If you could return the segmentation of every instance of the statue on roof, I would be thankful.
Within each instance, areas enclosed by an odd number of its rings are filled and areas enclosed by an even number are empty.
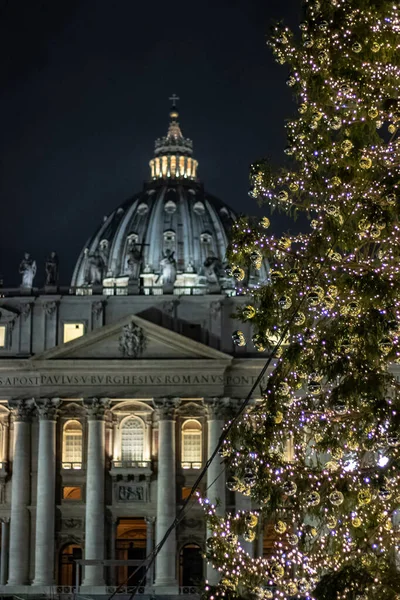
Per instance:
[[[22,276],[21,287],[28,289],[33,287],[33,280],[37,272],[37,268],[36,261],[31,258],[29,253],[26,252],[23,259],[20,264],[19,268],[19,272]]]
[[[219,272],[221,267],[219,259],[215,256],[208,256],[203,264],[203,271],[208,283],[218,284],[219,279]]]
[[[160,262],[161,271],[160,275],[157,280],[161,279],[163,285],[167,284],[171,285],[175,284],[177,272],[176,261],[174,257],[175,252],[168,248],[167,248]]]
[[[48,286],[56,286],[58,283],[58,275],[59,261],[56,252],[52,251],[49,256],[46,260],[45,265],[45,274],[46,272],[45,285]]]
[[[90,285],[102,285],[105,265],[103,259],[100,254],[98,250],[93,253],[88,255],[85,282]]]
[[[142,260],[142,255],[140,247],[136,240],[132,239],[133,240],[129,240],[127,251],[126,262],[126,271],[129,275],[130,280],[135,280],[139,278],[139,273]]]

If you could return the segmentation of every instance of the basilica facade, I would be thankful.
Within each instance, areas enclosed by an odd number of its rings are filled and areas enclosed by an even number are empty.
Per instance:
[[[226,420],[232,416],[249,391],[265,362],[252,346],[233,346],[232,331],[245,328],[233,316],[238,306],[247,302],[225,269],[229,231],[235,215],[227,205],[206,192],[199,178],[191,140],[182,137],[176,106],[171,107],[168,135],[156,140],[154,157],[150,162],[150,176],[144,187],[105,218],[78,256],[70,287],[59,286],[57,256],[53,252],[46,263],[44,288],[35,286],[40,277],[33,255],[26,254],[20,265],[21,285],[18,289],[0,289],[0,504],[1,538],[0,585],[2,595],[109,596],[114,593],[164,596],[193,594],[203,579],[215,580],[216,575],[205,561],[206,527],[202,508],[193,501],[151,565],[146,562],[180,510],[208,457],[216,447]],[[249,509],[249,499],[226,490],[224,466],[219,455],[212,463],[198,489],[223,511]],[[255,543],[244,542],[249,553],[263,554],[263,538],[260,530]],[[265,268],[249,275],[247,285],[256,285],[268,276]]]

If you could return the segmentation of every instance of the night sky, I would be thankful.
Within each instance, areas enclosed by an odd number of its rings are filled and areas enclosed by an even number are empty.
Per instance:
[[[194,141],[194,155],[199,162],[199,175],[207,190],[240,212],[257,213],[256,202],[248,197],[248,165],[259,157],[270,156],[276,165],[283,161],[285,141],[284,122],[295,110],[286,82],[288,69],[276,64],[264,41],[271,21],[282,18],[292,26],[299,21],[300,0],[216,0],[192,2],[157,0],[0,0],[0,183],[1,205],[0,272],[6,288],[19,284],[18,266],[25,250],[39,262],[35,285],[42,286],[44,277],[43,260],[52,249],[58,252],[60,260],[60,283],[68,286],[74,264],[83,245],[108,213],[141,188],[149,173],[148,162],[152,156],[155,138],[167,134],[170,95],[175,92],[179,97],[180,122],[183,134]]]

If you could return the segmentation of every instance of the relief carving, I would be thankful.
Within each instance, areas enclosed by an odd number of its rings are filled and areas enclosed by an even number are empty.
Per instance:
[[[122,333],[119,339],[119,349],[123,357],[136,358],[142,354],[146,345],[146,340],[142,329],[137,324],[132,321],[132,322],[122,327]]]

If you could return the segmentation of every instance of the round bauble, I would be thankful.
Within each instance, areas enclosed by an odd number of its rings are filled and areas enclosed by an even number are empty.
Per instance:
[[[297,486],[295,482],[287,481],[282,485],[282,491],[285,495],[290,496],[292,496],[296,494],[297,490]]]
[[[232,339],[235,345],[241,346],[245,346],[246,345],[246,341],[243,333],[241,330],[237,330],[232,333]]]
[[[321,501],[320,494],[316,491],[312,491],[306,498],[306,503],[310,506],[316,506],[320,504],[320,499]]]
[[[339,506],[343,503],[344,499],[343,493],[337,490],[335,490],[329,494],[329,500],[333,506]]]

